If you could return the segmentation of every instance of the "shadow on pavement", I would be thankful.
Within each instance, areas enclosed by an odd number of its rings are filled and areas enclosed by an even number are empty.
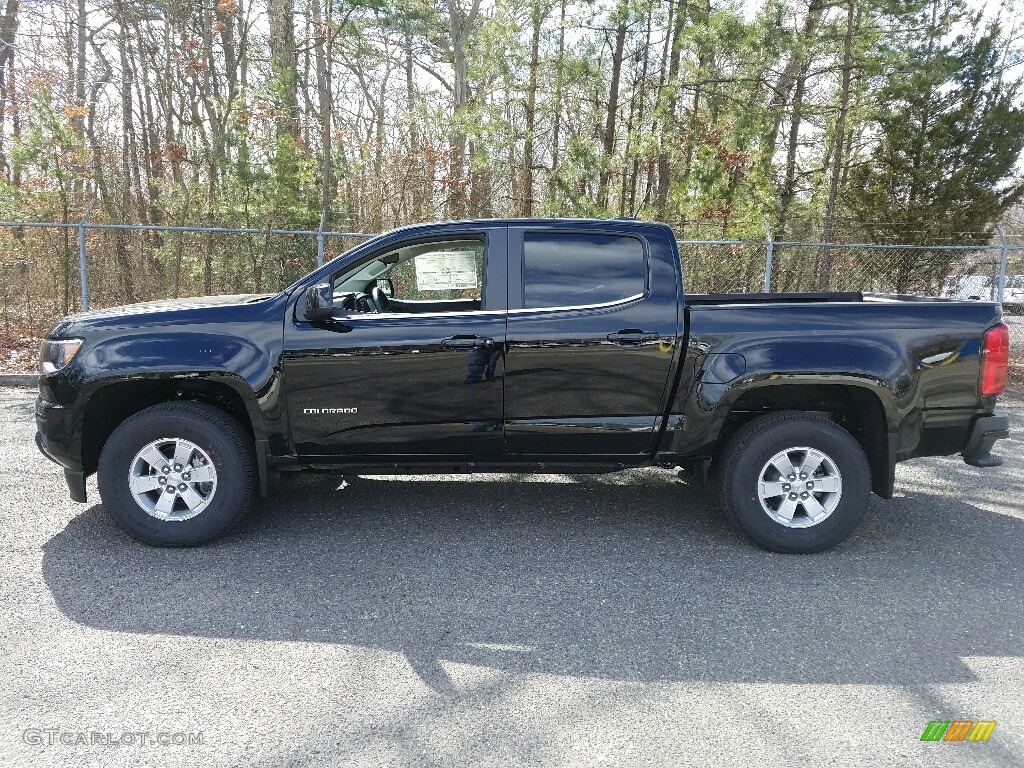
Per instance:
[[[531,478],[407,481],[359,478],[338,490],[339,479],[305,475],[286,480],[280,493],[225,539],[202,549],[160,550],[135,543],[111,525],[99,505],[90,508],[44,545],[44,578],[63,614],[84,625],[119,632],[344,643],[402,652],[426,683],[443,692],[449,684],[441,660],[463,662],[509,671],[631,680],[913,684],[961,681],[974,678],[961,657],[979,655],[1024,656],[1024,570],[1020,566],[1023,521],[927,493],[873,504],[865,525],[841,548],[816,556],[779,556],[755,549],[714,512],[705,493],[679,483],[669,473],[647,473],[551,484]]]

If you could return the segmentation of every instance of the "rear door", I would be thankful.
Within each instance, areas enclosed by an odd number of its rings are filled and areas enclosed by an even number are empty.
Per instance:
[[[508,338],[505,365],[505,446],[508,454],[592,457],[640,454],[651,450],[665,402],[673,360],[673,343],[677,332],[681,287],[677,258],[664,228],[636,226],[629,231],[609,227],[560,228],[556,227],[509,227],[509,299]]]
[[[428,460],[438,456],[499,456],[502,451],[503,360],[506,314],[506,227],[458,226],[448,235],[432,230],[431,236],[394,241],[333,275],[336,311],[331,321],[309,322],[301,318],[301,309],[290,312],[285,331],[284,373],[289,420],[296,449],[301,456],[376,461],[394,457]],[[386,285],[392,300],[383,312],[361,299],[355,308],[338,297],[365,282],[374,272],[380,272],[379,285]],[[384,273],[385,265],[402,258]]]

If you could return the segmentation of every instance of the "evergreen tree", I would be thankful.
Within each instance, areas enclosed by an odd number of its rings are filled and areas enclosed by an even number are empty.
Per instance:
[[[848,209],[869,236],[878,241],[929,244],[952,241],[986,242],[1001,215],[1024,195],[1024,182],[1014,173],[1024,147],[1024,110],[1019,105],[1022,81],[1005,79],[1005,41],[997,23],[984,24],[968,16],[959,0],[933,0],[920,19],[927,33],[912,41],[880,91],[877,126],[881,134],[866,161],[850,170]]]

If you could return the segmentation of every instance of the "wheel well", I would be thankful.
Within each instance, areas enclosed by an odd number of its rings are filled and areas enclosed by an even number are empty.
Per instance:
[[[254,432],[246,406],[238,392],[226,383],[210,381],[154,380],[139,380],[113,383],[105,386],[90,397],[83,422],[82,462],[85,473],[90,474],[96,470],[101,452],[109,437],[118,426],[134,414],[159,403],[186,400],[201,402],[211,405],[225,412],[241,424],[254,439]]]
[[[719,452],[738,429],[753,419],[771,412],[786,410],[807,412],[829,419],[848,431],[863,448],[871,469],[873,492],[888,499],[892,494],[892,479],[886,418],[882,403],[876,394],[862,387],[839,385],[780,385],[763,387],[742,395],[732,407],[721,432],[718,447]]]

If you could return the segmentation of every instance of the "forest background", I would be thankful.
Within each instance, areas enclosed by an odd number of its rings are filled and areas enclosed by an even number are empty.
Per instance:
[[[668,222],[681,240],[752,240],[763,240],[978,246],[992,243],[998,223],[1012,236],[1022,230],[1024,126],[1024,22],[1013,2],[966,5],[962,0],[775,0],[743,4],[725,0],[525,0],[0,0],[0,220],[77,222],[89,206],[91,222],[317,230],[373,232],[428,219],[498,216],[635,217]],[[89,233],[90,282],[101,304],[208,292],[267,291],[287,284],[316,264],[315,238],[249,235],[233,237],[107,230]],[[78,253],[74,230],[0,229],[0,298],[8,347],[79,306]],[[928,251],[928,261],[895,257],[871,255],[868,272],[902,290],[935,291],[963,253]],[[742,272],[744,254],[727,247],[703,254],[711,269]],[[806,261],[814,287],[838,287],[819,253]],[[327,259],[357,241],[331,237]]]

